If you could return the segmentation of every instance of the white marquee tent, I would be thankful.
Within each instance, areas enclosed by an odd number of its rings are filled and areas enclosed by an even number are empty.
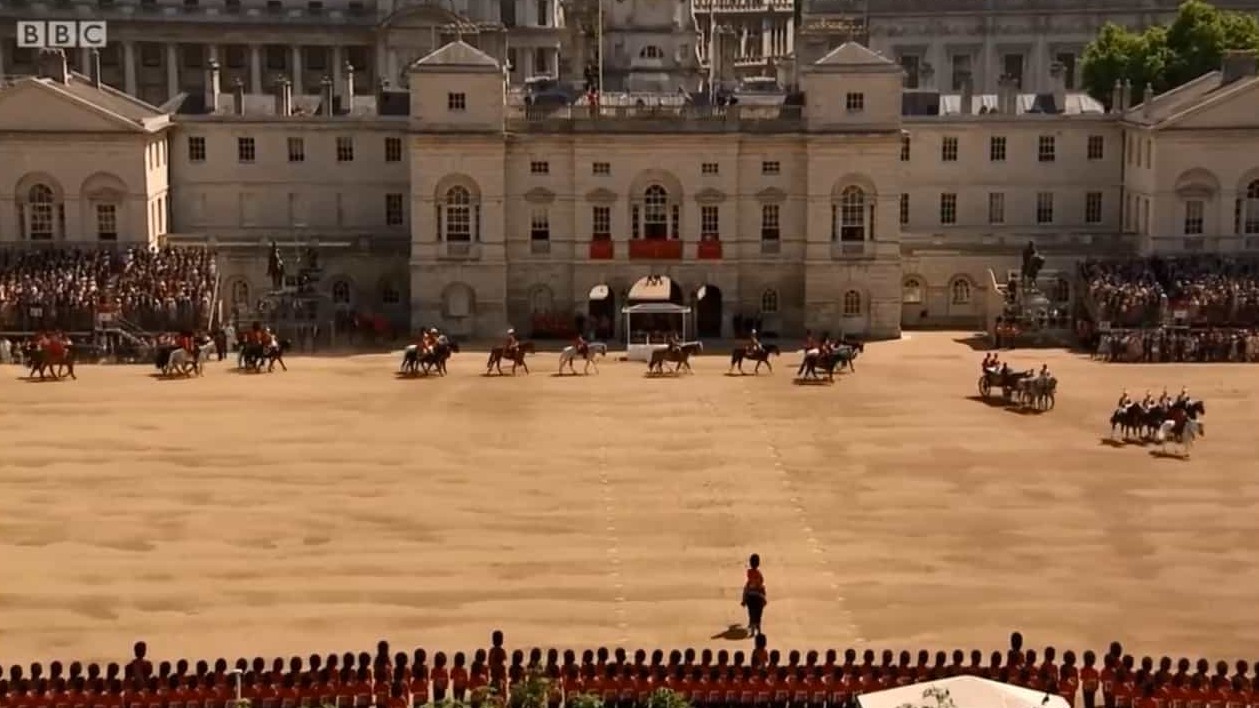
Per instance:
[[[1067,701],[1059,696],[976,677],[961,676],[904,686],[862,695],[857,698],[862,708],[901,708],[907,705],[917,708],[938,708],[936,698],[923,694],[931,689],[946,690],[954,708],[1071,708]]]

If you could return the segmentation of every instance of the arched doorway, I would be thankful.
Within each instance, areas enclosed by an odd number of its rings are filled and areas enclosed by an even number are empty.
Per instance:
[[[593,287],[588,295],[587,321],[580,327],[583,335],[593,332],[595,339],[605,341],[614,337],[616,333],[617,314],[616,309],[616,295],[608,284],[600,284]]]
[[[697,337],[714,339],[722,336],[723,303],[721,290],[715,285],[704,285],[695,293],[695,311],[696,333]]]

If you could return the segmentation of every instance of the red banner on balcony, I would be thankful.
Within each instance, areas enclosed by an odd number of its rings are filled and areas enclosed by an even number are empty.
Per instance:
[[[629,258],[634,259],[680,260],[682,256],[682,242],[678,240],[655,240],[639,239],[629,241]]]
[[[589,257],[593,260],[611,260],[614,256],[614,249],[612,240],[592,240],[589,245]]]
[[[710,240],[708,241],[702,241],[697,244],[697,258],[706,260],[711,259],[722,259],[722,243],[717,240]]]

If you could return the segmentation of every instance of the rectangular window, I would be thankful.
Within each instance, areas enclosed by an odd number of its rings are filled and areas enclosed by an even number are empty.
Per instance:
[[[206,138],[199,136],[192,136],[188,138],[188,158],[190,162],[204,162],[206,159]]]
[[[907,135],[903,135],[901,141],[901,146],[900,159],[902,162],[906,162],[910,161],[911,155],[911,138]]]
[[[864,93],[858,92],[847,92],[845,98],[845,107],[848,112],[862,112],[864,109]]]
[[[385,140],[385,162],[402,162],[402,139],[397,137],[387,137]]]
[[[602,176],[610,175],[610,163],[606,162],[594,162],[592,165],[592,174]]]
[[[780,206],[777,204],[763,204],[761,208],[761,241],[779,241],[781,237],[780,220]]]
[[[720,230],[720,216],[719,207],[715,205],[703,205],[701,208],[701,238],[707,240],[715,240],[719,238]]]
[[[910,198],[908,193],[901,193],[899,200],[899,222],[903,227],[909,223],[910,211]]]
[[[533,175],[549,175],[549,162],[545,161],[535,161],[530,161],[530,173]]]
[[[118,236],[117,225],[117,214],[116,205],[112,204],[97,204],[96,209],[97,233],[99,240],[106,241],[116,241]]]
[[[1064,88],[1068,91],[1074,91],[1076,87],[1076,68],[1077,60],[1075,54],[1067,52],[1061,52],[1056,54],[1055,58],[1056,62],[1062,65],[1063,69]]]
[[[550,6],[548,0],[537,0],[537,20],[538,26],[544,27],[549,26]]]
[[[941,225],[951,225],[957,223],[957,193],[942,193],[940,196],[940,210],[939,217]]]
[[[972,70],[972,59],[970,54],[957,54],[952,56],[952,70],[951,83],[953,91],[962,91],[965,78],[970,77]]]
[[[995,162],[1002,162],[1006,161],[1007,149],[1007,139],[1003,136],[992,136],[990,139],[990,161]]]
[[[1088,192],[1086,195],[1085,212],[1085,224],[1100,224],[1102,221],[1102,214],[1103,196],[1102,192]]]
[[[1041,135],[1038,139],[1038,161],[1043,162],[1054,162],[1056,158],[1056,144],[1055,137],[1050,135]]]
[[[238,137],[238,162],[243,163],[253,163],[256,157],[255,140],[251,137]]]
[[[954,137],[943,137],[941,145],[941,160],[945,162],[955,162],[958,158],[958,138]]]
[[[1014,81],[1016,89],[1022,89],[1023,85],[1025,59],[1023,54],[1019,53],[1012,53],[1003,55],[1002,62],[1003,74]]]
[[[762,174],[765,175],[779,175],[781,170],[780,162],[776,161],[763,161],[761,166]]]
[[[611,208],[607,206],[592,206],[592,238],[595,240],[609,240],[611,237]]]
[[[704,175],[715,175],[719,174],[719,167],[718,163],[712,162],[704,162],[701,166],[701,173]]]
[[[1041,225],[1052,224],[1054,219],[1054,195],[1050,192],[1038,192],[1036,199],[1036,223]]]
[[[1202,200],[1190,200],[1185,202],[1184,235],[1200,235],[1204,233],[1204,223],[1205,205]]]
[[[1087,160],[1094,161],[1104,159],[1104,149],[1105,141],[1104,136],[1098,135],[1089,135],[1087,143]]]
[[[466,111],[466,94],[461,92],[452,92],[448,94],[448,111]]]
[[[385,195],[385,223],[389,226],[401,226],[404,222],[404,195],[400,193],[389,193]]]
[[[304,138],[298,137],[290,137],[287,139],[288,161],[291,163],[297,163],[304,162],[305,158],[304,142]]]
[[[548,211],[544,208],[539,207],[533,210],[531,215],[530,230],[530,237],[531,241],[548,241],[550,237],[549,216]]]
[[[1004,193],[989,193],[988,198],[988,223],[991,225],[1000,225],[1005,223],[1005,206]]]
[[[320,46],[307,46],[302,49],[304,68],[311,71],[325,71],[327,68],[329,48]]]
[[[289,47],[285,46],[270,45],[265,47],[265,64],[267,69],[271,71],[283,71],[287,69],[289,51]]]
[[[352,137],[344,136],[336,137],[336,159],[338,163],[351,162],[354,160],[354,145]]]
[[[921,60],[919,56],[915,55],[902,55],[900,58],[900,63],[905,73],[904,84],[904,88],[913,89],[919,88],[919,80],[921,65]]]

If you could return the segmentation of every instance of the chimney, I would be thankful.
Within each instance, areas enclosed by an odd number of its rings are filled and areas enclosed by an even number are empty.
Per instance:
[[[292,107],[291,84],[285,77],[277,77],[275,84],[275,115],[286,117],[292,115]]]
[[[343,75],[344,84],[343,91],[343,112],[350,115],[353,111],[354,105],[355,82],[354,75],[354,66],[347,61],[344,66]]]
[[[100,50],[95,48],[90,51],[90,77],[94,86],[98,89],[102,87]]]
[[[238,76],[233,83],[234,109],[235,114],[239,116],[245,115],[245,87],[243,79]]]
[[[960,77],[961,89],[959,100],[960,103],[959,110],[960,115],[969,115],[973,114],[974,92],[972,75],[968,72],[963,72]]]
[[[211,59],[208,64],[205,94],[205,105],[207,113],[214,114],[218,112],[220,105],[221,83],[221,72],[219,63],[215,59]]]
[[[41,78],[48,78],[63,84],[67,83],[69,75],[66,55],[62,49],[47,49],[41,51],[39,56],[40,66],[39,74]]]
[[[334,105],[335,93],[332,79],[325,75],[321,81],[321,114],[325,116],[330,116],[334,115]]]
[[[1125,79],[1123,84],[1121,93],[1120,110],[1125,111],[1131,107],[1131,90],[1132,88],[1130,79]]]
[[[1142,114],[1144,118],[1150,118],[1152,114],[1152,103],[1155,97],[1153,88],[1151,83],[1147,82],[1143,91],[1142,110]]]
[[[1121,103],[1122,99],[1122,81],[1116,78],[1112,91],[1110,113],[1118,113],[1122,111]]]
[[[1227,84],[1240,79],[1254,77],[1259,74],[1259,58],[1254,50],[1231,50],[1224,53],[1221,71],[1222,75],[1221,84]]]
[[[1052,92],[1056,113],[1066,113],[1066,66],[1060,62],[1052,62],[1050,69]]]

